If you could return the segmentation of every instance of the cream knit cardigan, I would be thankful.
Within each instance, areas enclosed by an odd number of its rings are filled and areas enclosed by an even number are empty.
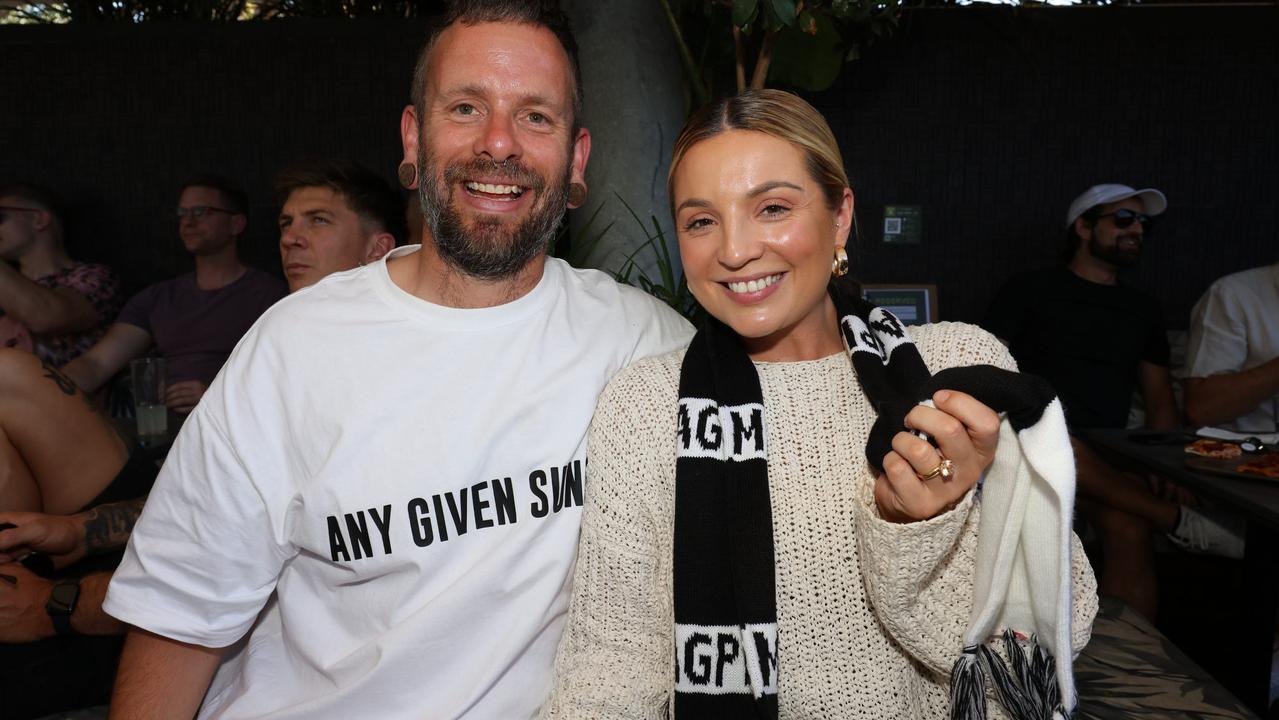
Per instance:
[[[955,509],[928,521],[899,525],[880,520],[872,497],[873,479],[864,456],[865,442],[875,416],[856,380],[846,353],[810,362],[756,363],[763,392],[769,448],[769,480],[776,547],[780,718],[947,718],[949,677],[971,609],[971,578],[980,509],[969,494]],[[590,431],[586,499],[569,616],[556,659],[554,689],[540,718],[665,718],[673,690],[672,551],[677,389],[683,350],[637,362],[617,376],[602,393]],[[969,324],[941,323],[910,329],[922,356],[932,372],[951,366],[987,364],[1016,369],[1010,354],[994,337]],[[1074,536],[1074,593],[1073,647],[1076,654],[1087,644],[1097,606],[1095,576]],[[990,703],[990,717],[1003,717],[997,703]]]

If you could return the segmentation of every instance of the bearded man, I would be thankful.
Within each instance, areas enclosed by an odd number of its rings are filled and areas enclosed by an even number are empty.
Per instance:
[[[1048,378],[1060,396],[1070,425],[1083,428],[1125,427],[1134,391],[1140,388],[1151,428],[1174,427],[1178,424],[1168,371],[1169,349],[1161,307],[1153,297],[1120,283],[1120,271],[1136,263],[1156,217],[1167,207],[1163,193],[1155,189],[1136,190],[1124,185],[1108,184],[1091,187],[1071,203],[1067,214],[1065,266],[1019,274],[1003,285],[982,325],[1008,344],[1021,369]]]
[[[458,2],[421,53],[413,85],[413,104],[402,113],[403,183],[418,189],[430,239],[281,301],[246,337],[184,427],[152,492],[105,600],[106,611],[135,626],[125,646],[111,717],[225,717],[515,718],[532,716],[549,691],[553,657],[562,630],[578,534],[587,428],[598,393],[613,373],[635,359],[680,347],[692,334],[688,323],[657,301],[596,271],[579,271],[545,255],[566,205],[581,204],[591,135],[579,125],[581,88],[574,42],[563,13],[546,2]]]
[[[1141,393],[1147,429],[1171,431],[1180,425],[1168,368],[1170,351],[1159,301],[1120,282],[1120,271],[1136,263],[1153,227],[1153,219],[1168,206],[1162,191],[1105,183],[1089,188],[1071,203],[1066,218],[1066,267],[1023,273],[1011,279],[997,295],[982,325],[1007,344],[1022,371],[1044,376],[1057,391],[1072,429],[1127,427],[1134,390]],[[1157,609],[1157,591],[1153,565],[1152,532],[1161,532],[1186,550],[1241,557],[1243,540],[1217,520],[1179,501],[1189,496],[1170,492],[1167,498],[1153,493],[1147,478],[1115,469],[1078,437],[1074,437],[1080,510],[1100,534],[1103,558],[1098,591],[1118,597],[1153,620]]]

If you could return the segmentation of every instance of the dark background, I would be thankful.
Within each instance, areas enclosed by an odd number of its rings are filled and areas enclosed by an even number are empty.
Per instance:
[[[400,159],[399,117],[407,101],[413,65],[425,35],[426,21],[283,20],[227,24],[145,23],[140,25],[0,27],[0,177],[38,181],[59,191],[76,210],[68,244],[74,256],[107,261],[119,270],[129,291],[194,267],[178,240],[173,214],[179,185],[206,170],[225,175],[244,186],[251,199],[251,227],[241,252],[254,265],[279,272],[273,175],[284,163],[304,157],[348,156],[393,179]]]
[[[1129,280],[1162,300],[1170,328],[1186,328],[1190,308],[1212,280],[1230,272],[1279,260],[1279,41],[1279,7],[974,8],[917,12],[906,17],[896,39],[877,47],[846,71],[835,88],[814,98],[838,136],[858,202],[862,234],[857,261],[861,278],[869,282],[937,282],[943,319],[979,320],[999,284],[1018,270],[1057,263],[1064,244],[1066,210],[1072,200],[1093,183],[1110,182],[1163,189],[1170,203]],[[886,246],[881,243],[883,204],[922,204],[925,238],[920,246]]]
[[[810,97],[828,117],[842,145],[857,201],[862,236],[854,254],[855,274],[866,282],[936,282],[943,319],[978,320],[999,284],[1016,271],[1057,262],[1068,203],[1090,184],[1110,181],[1161,188],[1171,202],[1130,281],[1164,302],[1170,327],[1184,328],[1191,304],[1213,279],[1229,272],[1278,260],[1279,132],[1279,7],[1199,7],[1099,8],[966,8],[923,10],[907,14],[894,38],[875,45],[846,69],[835,88]],[[277,270],[271,177],[281,164],[298,157],[333,155],[354,158],[391,178],[400,159],[398,122],[426,22],[285,20],[222,25],[154,23],[124,26],[0,27],[0,178],[35,180],[64,192],[76,210],[70,246],[78,257],[108,261],[121,271],[130,290],[191,267],[169,217],[182,179],[203,170],[216,170],[242,182],[253,199],[252,232],[244,253],[253,264]],[[888,247],[880,242],[883,204],[920,204],[925,215],[922,245]]]

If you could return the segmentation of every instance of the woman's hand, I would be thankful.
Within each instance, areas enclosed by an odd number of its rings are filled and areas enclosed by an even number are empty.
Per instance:
[[[1000,419],[995,412],[969,395],[957,391],[941,390],[932,397],[937,409],[922,405],[916,407],[906,416],[905,423],[908,428],[925,433],[935,441],[941,450],[910,432],[899,432],[892,440],[893,451],[885,455],[882,465],[884,471],[876,480],[874,495],[881,517],[892,522],[904,523],[930,519],[954,507],[973,486],[993,461],[998,441]],[[952,463],[949,479],[939,475],[924,479],[940,467],[944,458]]]

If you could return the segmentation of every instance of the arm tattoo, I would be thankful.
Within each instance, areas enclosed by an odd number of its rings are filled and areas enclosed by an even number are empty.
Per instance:
[[[44,376],[54,382],[62,393],[69,396],[74,396],[78,389],[75,383],[59,369],[41,359],[41,365],[45,372]],[[98,409],[90,396],[86,393],[81,392],[81,395],[89,409],[98,412]]]
[[[117,549],[127,543],[132,529],[143,508],[146,498],[142,497],[132,500],[106,504],[96,507],[89,512],[85,522],[85,546],[87,554],[106,552]]]
[[[75,394],[77,389],[75,383],[59,370],[41,359],[41,365],[45,372],[45,377],[53,381],[58,387],[63,394],[70,396]]]

